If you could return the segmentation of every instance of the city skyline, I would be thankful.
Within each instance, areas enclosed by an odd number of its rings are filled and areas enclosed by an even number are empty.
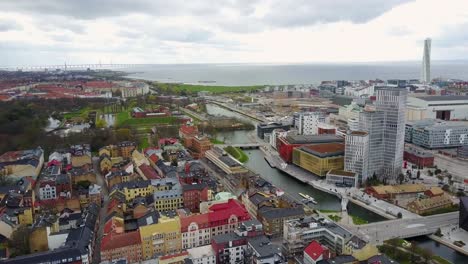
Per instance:
[[[340,1],[289,2],[272,0],[260,1],[241,1],[225,3],[206,1],[188,4],[181,1],[124,1],[79,1],[70,4],[52,0],[38,2],[22,1],[17,4],[5,2],[0,3],[0,55],[3,65],[85,63],[166,63],[292,63],[398,61],[418,61],[423,48],[420,43],[428,36],[436,40],[437,46],[432,55],[434,60],[468,59],[466,55],[467,45],[463,30],[468,22],[468,17],[463,12],[468,4],[464,1],[453,1],[449,4],[442,1],[407,1],[403,0],[385,1],[361,1],[359,9],[353,8],[354,2]],[[292,4],[298,8],[291,9]]]

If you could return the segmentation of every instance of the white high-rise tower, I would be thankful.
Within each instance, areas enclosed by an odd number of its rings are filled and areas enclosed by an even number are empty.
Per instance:
[[[421,81],[424,83],[430,83],[431,79],[430,74],[430,68],[431,70],[430,64],[431,56],[430,58],[431,50],[431,40],[432,39],[428,38],[424,40],[424,49],[422,65],[422,76]]]
[[[405,88],[385,87],[375,87],[376,95],[375,107],[367,106],[359,116],[359,129],[368,132],[368,159],[367,174],[370,178],[374,174],[381,179],[385,179],[389,182],[395,182],[398,175],[401,171],[403,161],[406,107],[407,97],[407,91]]]

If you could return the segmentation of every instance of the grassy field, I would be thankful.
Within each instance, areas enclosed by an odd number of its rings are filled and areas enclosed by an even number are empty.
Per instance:
[[[88,116],[88,112],[92,109],[88,107],[84,107],[86,108],[83,108],[78,111],[67,113],[66,113],[62,116],[67,119],[75,117],[81,117],[86,118]]]
[[[337,222],[339,222],[342,218],[340,216],[336,215],[330,215],[328,216],[332,221]]]
[[[240,162],[243,163],[247,162],[249,158],[248,157],[240,148],[236,148],[231,146],[229,146],[224,149],[227,152],[236,159]]]
[[[265,86],[222,86],[200,85],[178,84],[156,83],[156,86],[163,90],[171,90],[177,92],[196,93],[202,91],[207,91],[213,93],[219,93],[240,92],[247,92],[257,90],[262,88]]]
[[[128,125],[133,126],[142,125],[161,124],[171,124],[175,122],[177,122],[178,118],[171,116],[167,117],[158,117],[138,118],[132,118],[124,120],[121,124],[119,121],[119,125]]]
[[[120,125],[121,125],[131,118],[130,111],[131,110],[126,110],[121,112],[120,112],[116,115],[116,119],[115,122],[117,126]]]
[[[353,222],[355,225],[359,225],[368,224],[368,221],[363,219],[358,216],[351,215]]]
[[[210,139],[211,143],[216,144],[224,144],[225,142],[216,138],[212,138]]]
[[[317,210],[323,213],[337,213],[341,211],[337,210],[336,210],[322,209]]]

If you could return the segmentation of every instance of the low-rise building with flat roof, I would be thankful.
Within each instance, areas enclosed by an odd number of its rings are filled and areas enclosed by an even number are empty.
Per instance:
[[[300,147],[293,150],[293,163],[298,166],[315,174],[324,177],[329,170],[335,169],[342,170],[344,167],[344,151],[345,147],[343,143],[325,143],[323,144],[317,144]]]
[[[356,173],[348,171],[332,169],[326,175],[326,181],[328,184],[332,184],[341,187],[357,187],[358,185],[358,178]]]

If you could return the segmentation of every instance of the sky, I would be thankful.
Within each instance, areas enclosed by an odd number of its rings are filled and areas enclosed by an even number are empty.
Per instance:
[[[468,0],[236,0],[33,0],[0,0],[0,65],[5,66],[98,63],[147,63],[151,64],[178,63],[320,63],[402,61],[421,60],[423,51],[424,38],[432,38],[432,59],[437,60],[468,60]]]

